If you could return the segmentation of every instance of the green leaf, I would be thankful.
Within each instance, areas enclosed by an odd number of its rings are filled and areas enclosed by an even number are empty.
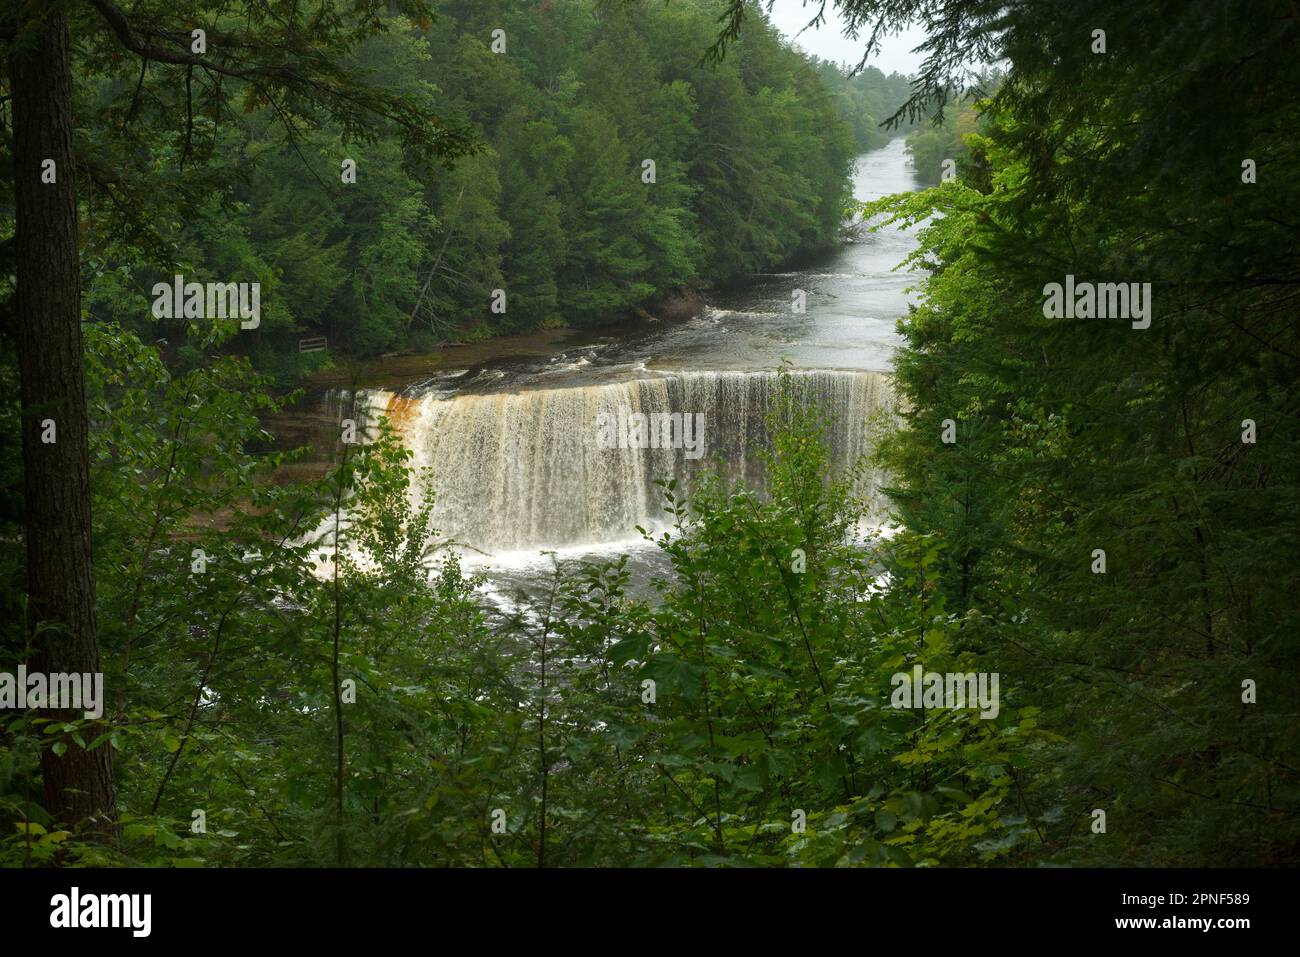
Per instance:
[[[608,655],[612,664],[620,666],[632,660],[643,660],[651,643],[651,637],[647,634],[629,636],[617,642],[609,648]]]
[[[678,695],[691,702],[701,694],[703,683],[703,671],[699,666],[674,656],[665,654],[657,654],[641,669],[644,675],[656,681],[658,698],[666,693]]]

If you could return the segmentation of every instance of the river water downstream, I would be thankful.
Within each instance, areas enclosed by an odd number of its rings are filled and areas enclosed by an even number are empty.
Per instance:
[[[765,420],[779,365],[787,361],[830,415],[835,467],[847,467],[867,451],[894,408],[888,373],[897,343],[896,322],[907,311],[910,274],[892,271],[917,244],[913,234],[892,230],[863,236],[789,271],[761,274],[714,296],[700,313],[683,322],[650,324],[631,334],[590,337],[555,347],[489,357],[468,368],[441,369],[367,393],[368,412],[394,420],[414,454],[414,465],[430,467],[435,481],[435,527],[460,544],[464,564],[488,571],[491,591],[499,600],[548,573],[551,551],[565,559],[629,553],[635,579],[644,583],[663,562],[635,529],[665,527],[657,479],[676,478],[687,489],[696,470],[712,463],[728,474],[761,485],[761,466],[754,453],[766,442]],[[705,455],[695,460],[680,448],[603,448],[597,437],[598,423],[654,414],[700,416]],[[854,194],[861,201],[918,188],[901,137],[859,158],[854,175]],[[877,502],[880,476],[868,473],[860,490],[865,500]],[[806,301],[802,312],[794,305],[800,289]]]

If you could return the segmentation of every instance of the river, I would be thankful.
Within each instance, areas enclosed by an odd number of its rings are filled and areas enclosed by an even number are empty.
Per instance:
[[[368,392],[368,409],[393,419],[414,454],[414,465],[431,469],[435,484],[434,525],[460,545],[465,565],[489,573],[488,594],[502,602],[548,573],[551,552],[563,560],[627,554],[639,591],[663,565],[660,555],[635,531],[638,524],[655,530],[665,525],[657,479],[675,477],[686,488],[697,469],[711,463],[761,486],[761,466],[753,452],[765,443],[765,419],[777,367],[787,362],[831,415],[834,466],[845,467],[870,450],[880,422],[892,414],[891,357],[899,342],[895,324],[908,308],[907,288],[916,278],[895,268],[916,245],[914,234],[892,230],[867,234],[787,271],[759,274],[710,298],[708,305],[689,321],[646,323],[630,334],[578,334],[555,345],[503,351],[460,368],[435,368]],[[694,461],[681,449],[599,449],[596,423],[621,413],[702,415],[706,455]],[[853,178],[855,197],[862,201],[918,188],[901,137],[858,158]],[[868,472],[860,492],[878,506],[881,476]],[[803,291],[804,309],[796,308],[797,291]]]

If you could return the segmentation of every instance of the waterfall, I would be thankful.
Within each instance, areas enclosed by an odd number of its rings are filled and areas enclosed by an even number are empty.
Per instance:
[[[636,525],[654,529],[668,525],[655,479],[677,479],[680,491],[689,491],[692,474],[716,464],[728,475],[762,488],[762,467],[756,452],[767,444],[767,414],[776,393],[777,374],[769,372],[689,372],[608,384],[484,395],[414,396],[375,391],[367,394],[370,424],[386,414],[413,453],[413,466],[431,470],[435,495],[432,520],[443,536],[488,553],[606,542],[636,537]],[[880,415],[894,414],[893,392],[887,375],[869,372],[811,371],[790,373],[829,416],[833,469],[841,472],[870,450]],[[703,415],[703,458],[692,459],[683,448],[602,448],[600,424],[635,414],[657,414]],[[868,503],[879,504],[880,476],[868,469],[857,491]]]

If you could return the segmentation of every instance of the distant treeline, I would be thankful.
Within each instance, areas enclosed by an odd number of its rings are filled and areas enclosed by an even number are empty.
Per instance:
[[[978,94],[964,95],[958,89],[949,92],[952,99],[940,118],[933,117],[918,122],[907,136],[907,149],[912,159],[918,181],[925,185],[936,185],[943,181],[957,179],[987,190],[991,170],[983,151],[985,129],[981,129],[979,106],[987,105],[988,99],[996,94],[1004,80],[1000,70],[990,69],[981,74]],[[950,176],[945,177],[945,162],[951,160]]]
[[[891,139],[914,128],[919,121],[902,117],[892,126],[884,126],[911,94],[910,78],[897,73],[886,75],[876,67],[867,67],[859,72],[853,72],[843,66],[813,57],[819,78],[830,93],[837,111],[851,129],[857,151],[861,152],[882,147]]]
[[[544,327],[588,324],[626,312],[686,285],[699,287],[734,279],[836,241],[848,196],[854,154],[888,140],[877,124],[907,98],[907,79],[871,70],[849,79],[838,66],[806,59],[761,18],[750,18],[732,52],[717,66],[700,62],[716,31],[717,3],[687,0],[667,5],[599,5],[593,0],[555,0],[537,5],[478,0],[440,3],[433,22],[395,26],[367,41],[353,57],[378,81],[469,134],[474,150],[453,162],[404,150],[395,129],[360,142],[310,110],[246,96],[246,111],[214,131],[211,120],[199,115],[190,156],[175,155],[174,140],[140,144],[150,164],[208,164],[217,183],[232,165],[242,172],[236,183],[218,186],[190,216],[157,226],[163,248],[151,264],[116,262],[88,277],[92,315],[121,321],[145,335],[185,339],[182,325],[161,332],[143,307],[152,284],[183,271],[187,280],[261,282],[262,315],[257,330],[242,332],[233,347],[285,380],[301,371],[297,340],[324,334],[332,351],[367,356]],[[96,104],[122,95],[117,83],[104,82],[87,94]]]

